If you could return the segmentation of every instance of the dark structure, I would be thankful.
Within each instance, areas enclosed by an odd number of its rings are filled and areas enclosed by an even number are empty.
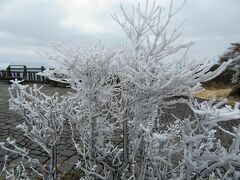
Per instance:
[[[221,63],[228,61],[229,59],[233,59],[238,56],[240,55],[240,42],[238,43],[231,43],[231,47],[227,49],[229,50],[221,56],[219,60],[220,64]]]
[[[2,70],[0,72],[0,80],[9,80],[16,79],[23,80],[27,82],[35,82],[42,83],[46,83],[49,81],[44,77],[37,74],[37,73],[41,72],[45,70],[44,66],[42,66],[39,68],[28,68],[27,66],[23,65],[10,65],[6,68],[8,69]]]
[[[223,54],[219,59],[219,63],[212,67],[211,71],[216,69],[224,62],[226,62],[230,60],[231,59],[235,59],[223,73],[212,80],[208,82],[205,83],[205,85],[217,84],[222,85],[224,84],[225,85],[233,84],[232,82],[233,76],[237,76],[238,78],[235,79],[239,79],[234,84],[234,86],[230,94],[230,96],[236,96],[240,97],[240,80],[239,73],[237,73],[237,71],[239,72],[240,70],[236,68],[240,68],[240,42],[236,43],[231,43],[231,47],[227,49],[229,50]]]

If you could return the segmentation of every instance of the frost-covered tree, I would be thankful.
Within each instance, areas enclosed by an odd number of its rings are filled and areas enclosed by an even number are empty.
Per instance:
[[[35,84],[32,88],[27,85],[23,85],[19,84],[23,81],[14,80],[16,81],[11,80],[12,85],[9,89],[10,98],[9,103],[10,109],[15,111],[19,114],[25,118],[25,122],[17,126],[24,134],[27,138],[36,143],[48,154],[50,158],[50,162],[48,166],[41,164],[39,160],[31,157],[28,149],[24,148],[18,146],[15,141],[8,138],[6,142],[1,142],[0,145],[4,150],[17,154],[21,157],[21,162],[22,164],[18,167],[20,168],[24,167],[24,165],[33,170],[36,176],[40,176],[46,179],[57,179],[57,150],[56,146],[62,132],[64,119],[62,112],[64,111],[64,107],[59,98],[57,92],[52,96],[48,96],[40,91],[41,87],[39,89]],[[7,168],[5,165],[3,173],[7,173]],[[13,179],[18,177],[12,177]]]
[[[168,9],[164,9],[155,3],[146,2],[143,8],[139,3],[129,11],[121,4],[122,17],[113,15],[114,19],[123,29],[132,44],[118,48],[107,48],[100,44],[93,46],[77,46],[54,45],[50,50],[41,54],[60,63],[54,70],[47,70],[40,74],[53,80],[66,83],[73,89],[73,93],[63,101],[57,103],[61,108],[61,118],[68,119],[72,132],[72,138],[76,149],[81,157],[76,165],[85,173],[85,179],[187,179],[193,178],[198,179],[218,177],[219,178],[239,178],[239,172],[238,166],[239,160],[239,131],[237,127],[227,131],[220,123],[240,118],[240,108],[237,102],[234,108],[224,105],[225,101],[217,104],[214,99],[208,102],[200,103],[193,99],[194,94],[201,89],[201,83],[209,80],[217,76],[224,71],[231,61],[225,62],[214,72],[209,71],[214,64],[210,62],[194,62],[187,59],[187,53],[193,42],[183,43],[179,40],[180,34],[179,29],[174,29],[169,35],[169,25],[172,19],[182,7],[176,8],[172,0]],[[174,116],[174,121],[161,122],[161,118],[167,109],[179,105],[179,103],[188,105],[193,110],[193,115],[186,118]],[[232,136],[233,142],[232,147],[225,147],[216,135],[217,130]],[[175,54],[183,52],[176,58]],[[22,86],[16,84],[12,86]]]

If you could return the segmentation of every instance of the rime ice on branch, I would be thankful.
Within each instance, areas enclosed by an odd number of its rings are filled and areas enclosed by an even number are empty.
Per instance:
[[[86,179],[180,179],[201,179],[216,176],[220,178],[239,178],[239,173],[238,165],[239,161],[239,128],[234,128],[230,131],[221,126],[220,122],[238,118],[240,114],[238,102],[233,109],[229,106],[221,107],[225,102],[218,103],[214,101],[199,103],[191,97],[201,89],[201,83],[209,80],[217,76],[224,71],[231,61],[225,62],[216,70],[211,73],[212,62],[199,62],[199,64],[187,60],[187,53],[192,43],[181,43],[179,39],[180,35],[178,27],[169,34],[169,24],[182,6],[176,9],[172,0],[168,10],[164,9],[156,4],[146,1],[145,8],[138,5],[132,7],[132,11],[127,12],[122,4],[121,9],[124,18],[113,15],[115,21],[121,26],[131,42],[131,46],[116,48],[107,48],[99,44],[95,46],[70,47],[63,45],[54,45],[50,51],[41,53],[50,59],[57,60],[60,64],[53,70],[47,70],[40,74],[53,80],[68,83],[74,92],[70,97],[66,97],[63,102],[56,102],[56,111],[59,117],[68,119],[72,130],[72,137],[76,149],[81,157],[76,165],[84,172]],[[180,105],[177,103],[186,103],[192,110],[195,116],[182,119],[175,116],[175,122],[160,122],[165,109]],[[232,147],[224,147],[216,135],[217,130],[232,136],[233,142]],[[17,100],[16,110],[25,107],[26,102]],[[36,109],[32,108],[29,114],[22,115],[35,119]],[[35,98],[39,99],[43,94],[34,94],[30,96],[35,103]],[[172,61],[172,55],[182,52],[182,56]],[[62,121],[58,122],[55,126],[62,128]],[[46,101],[46,107],[51,105],[52,101]],[[17,87],[25,88],[17,84],[13,85]],[[45,121],[44,117],[40,122]],[[182,96],[188,97],[183,99]],[[60,135],[59,131],[55,131]]]
[[[53,179],[57,179],[57,153],[56,144],[59,139],[63,129],[63,125],[64,119],[63,115],[64,109],[64,104],[60,101],[57,92],[52,96],[48,96],[40,91],[41,87],[39,89],[35,84],[32,88],[27,85],[23,85],[19,84],[23,81],[14,80],[16,81],[11,80],[12,85],[9,89],[10,98],[9,103],[10,109],[16,111],[17,113],[25,118],[25,122],[17,126],[20,130],[24,132],[24,136],[25,136],[35,143],[36,143],[49,155],[50,159],[50,164],[48,168],[43,165],[37,160],[32,159],[26,149],[22,149],[15,144],[15,141],[8,140],[7,142],[12,145],[12,149],[5,145],[5,143],[1,143],[2,148],[11,152],[14,152],[22,157],[22,163],[30,164],[30,168],[34,165],[40,167],[43,172],[47,174],[47,178]],[[33,170],[37,172],[36,168]]]

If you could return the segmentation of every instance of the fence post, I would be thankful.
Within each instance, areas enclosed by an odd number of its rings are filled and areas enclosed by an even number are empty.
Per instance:
[[[5,78],[6,74],[6,71],[2,70],[1,75],[2,78]]]
[[[26,81],[27,77],[27,69],[26,65],[24,65],[23,70],[23,79],[25,79]]]
[[[42,80],[42,82],[45,82],[46,80],[44,76],[41,76]],[[41,66],[41,71],[42,73],[45,69],[44,66]]]
[[[11,76],[11,71],[10,64],[7,68],[7,76]]]

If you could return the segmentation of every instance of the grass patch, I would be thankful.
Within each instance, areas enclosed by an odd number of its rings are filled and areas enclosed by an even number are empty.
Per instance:
[[[195,97],[203,99],[208,100],[212,97],[215,96],[218,101],[223,100],[221,99],[227,98],[229,100],[229,104],[235,104],[235,102],[240,100],[240,98],[239,97],[235,97],[229,96],[234,86],[230,85],[225,85],[213,84],[209,85],[209,84],[204,86],[205,89],[196,94]]]
[[[226,88],[228,89],[207,89],[203,90],[196,94],[196,98],[197,97],[204,99],[209,99],[213,96],[214,96],[218,99],[216,100],[220,100],[228,97],[232,89],[230,88]]]

